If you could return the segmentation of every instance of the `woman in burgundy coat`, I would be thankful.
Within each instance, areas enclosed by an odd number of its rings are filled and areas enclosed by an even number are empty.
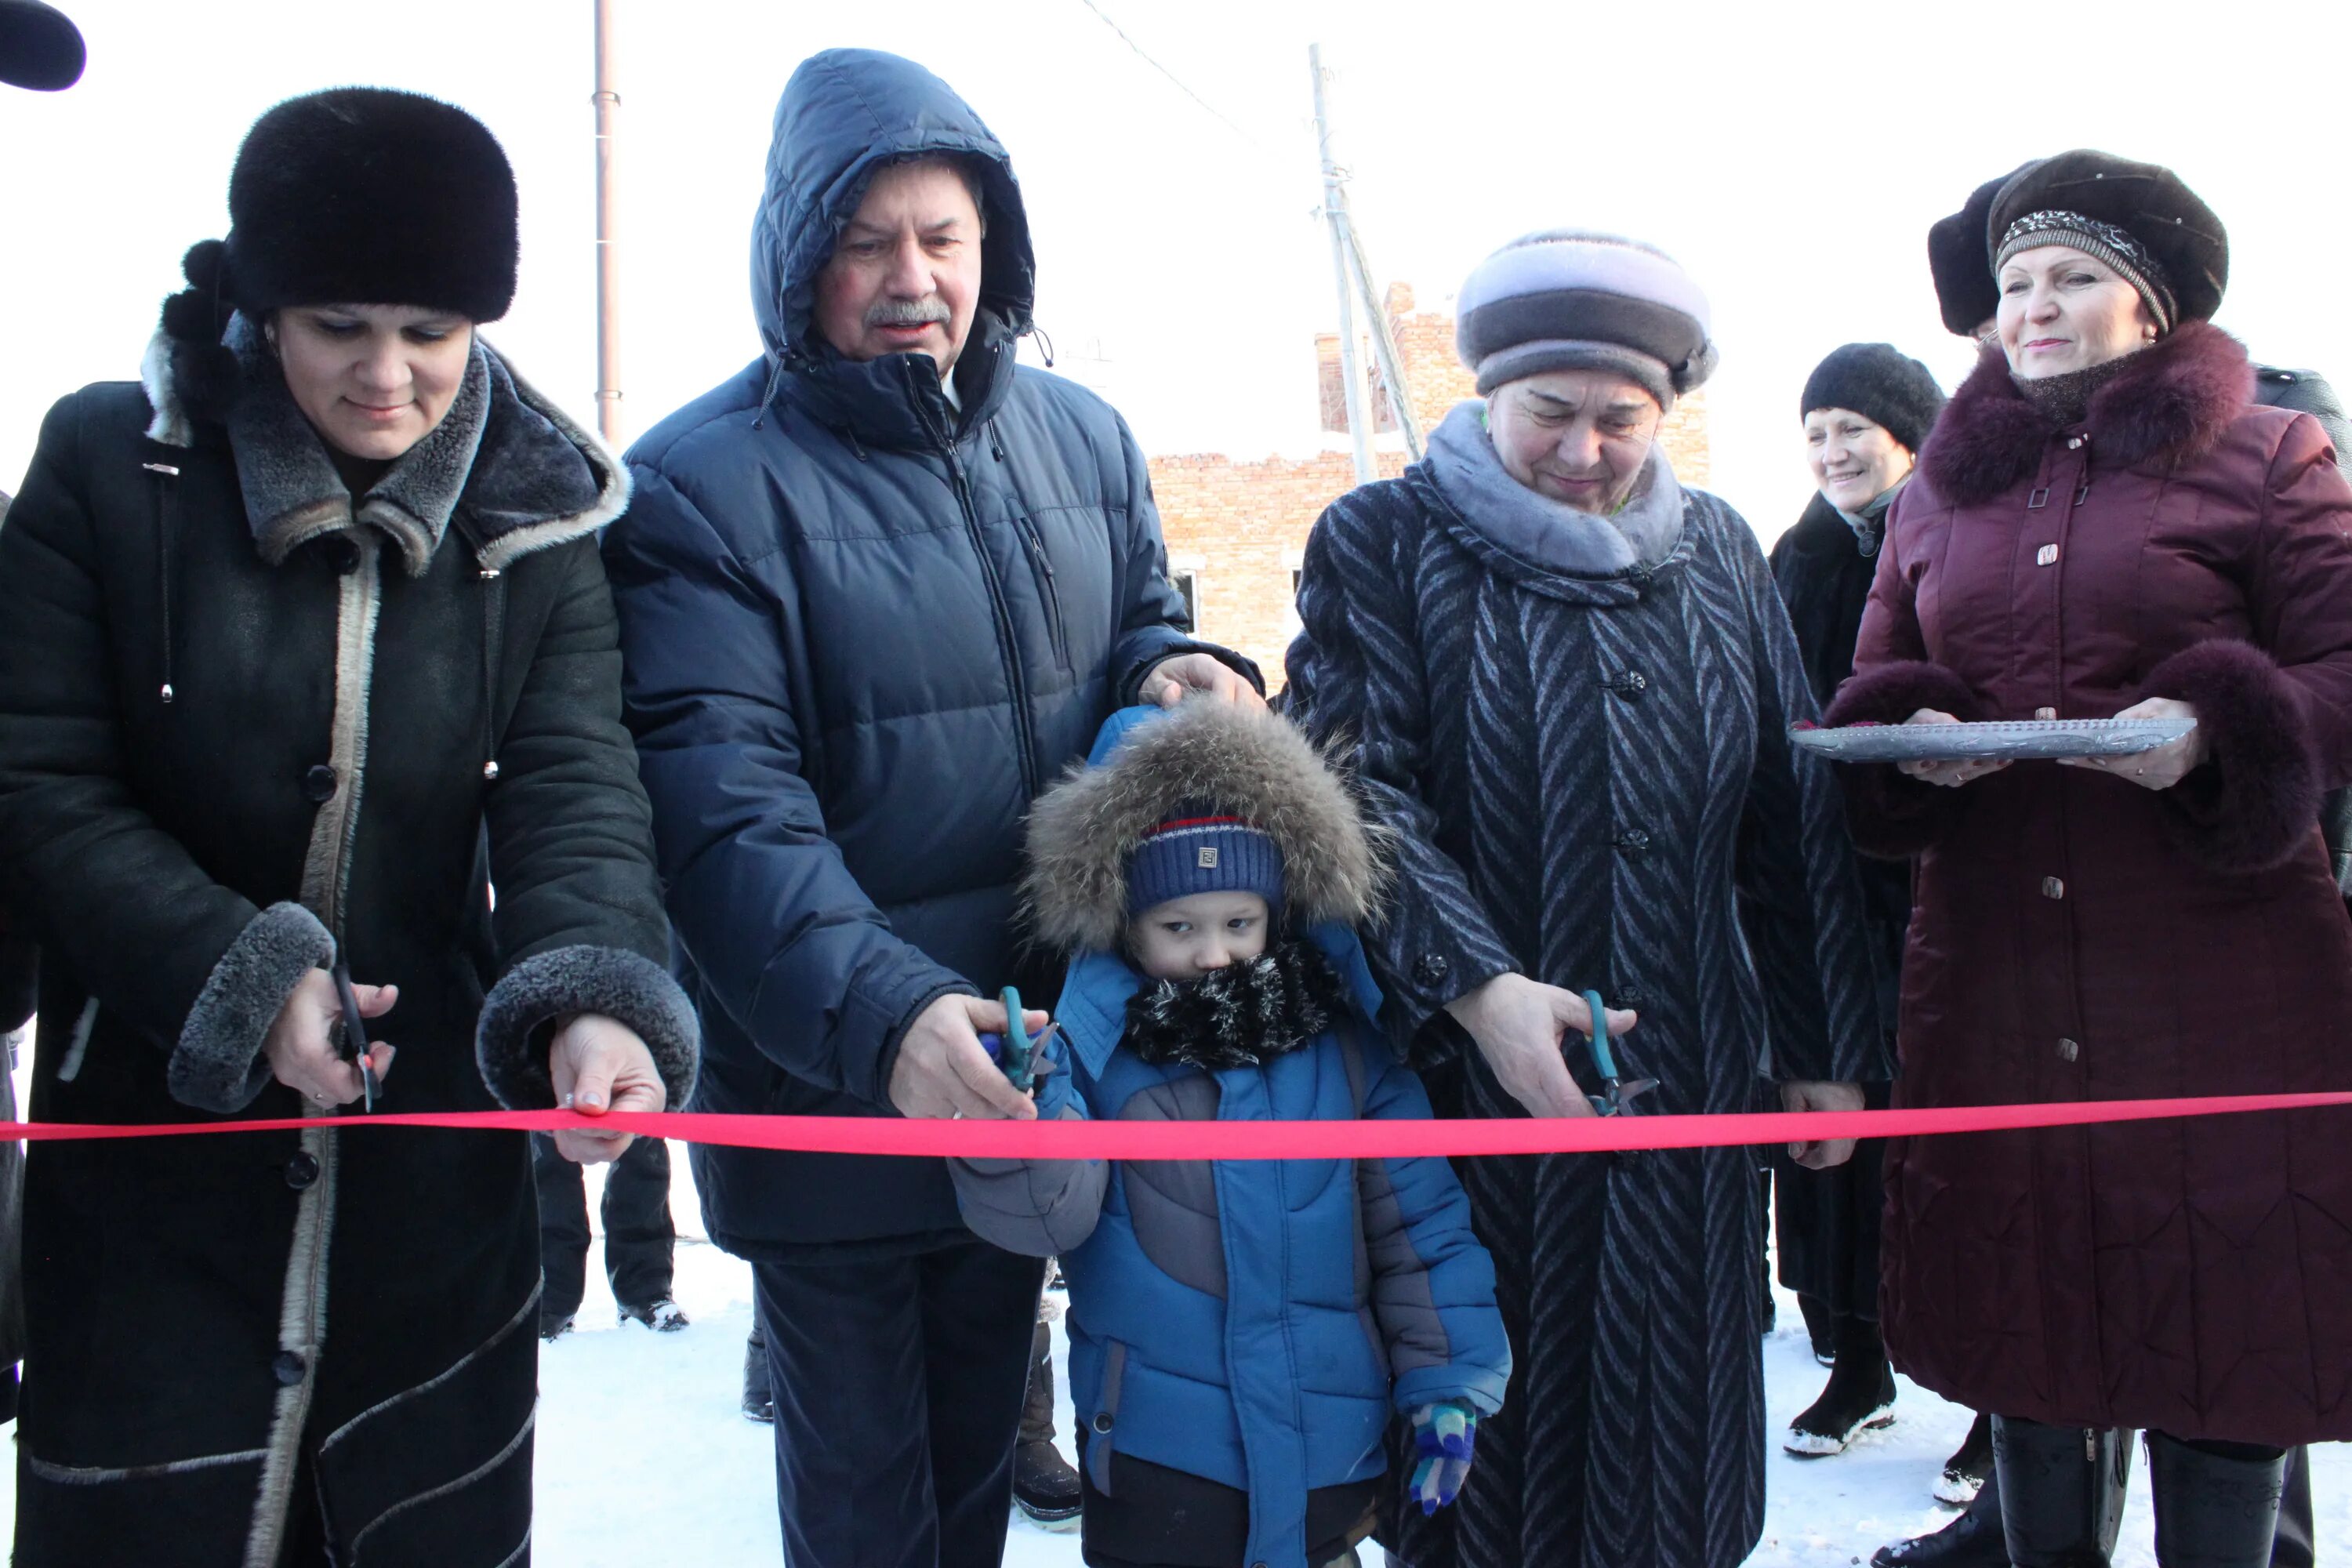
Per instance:
[[[1918,856],[1917,900],[1904,966],[1897,1104],[1945,1106],[2352,1088],[2352,931],[2316,826],[2321,792],[2352,781],[2352,493],[2313,418],[2254,405],[2243,348],[2208,323],[2227,276],[2222,226],[2168,171],[2082,152],[2032,165],[1995,200],[1986,240],[2001,294],[1997,338],[1941,417],[1892,517],[1855,662],[1829,722],[2194,715],[2197,728],[2157,752],[2063,764],[1927,763],[1846,770],[1858,840],[1878,853]],[[2352,1434],[2352,1112],[2308,1111],[1906,1141],[1889,1150],[1884,1314],[1890,1353],[1919,1383],[1995,1415],[1996,1457],[2011,1561],[2019,1565],[2103,1563],[2098,1520],[2111,1490],[2080,1463],[2088,1428],[2147,1427],[2160,1564],[2267,1564],[2284,1447]]]

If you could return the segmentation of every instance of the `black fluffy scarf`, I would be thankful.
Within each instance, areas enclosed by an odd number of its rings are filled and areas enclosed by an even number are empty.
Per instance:
[[[1345,985],[1325,954],[1309,943],[1285,940],[1251,962],[1234,964],[1193,981],[1161,980],[1147,985],[1129,999],[1123,1044],[1150,1064],[1191,1066],[1208,1071],[1265,1064],[1326,1031],[1348,1005]]]

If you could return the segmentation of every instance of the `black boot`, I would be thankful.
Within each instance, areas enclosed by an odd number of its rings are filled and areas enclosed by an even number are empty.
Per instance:
[[[2009,1568],[1998,1485],[1989,1477],[1965,1511],[1942,1530],[1881,1548],[1871,1559],[1873,1568]]]
[[[1838,1346],[1828,1384],[1814,1404],[1794,1419],[1782,1445],[1787,1452],[1801,1458],[1822,1458],[1843,1452],[1861,1432],[1892,1426],[1896,1388],[1876,1323],[1851,1317],[1839,1322],[1836,1331]]]
[[[2276,1541],[2271,1559],[2271,1568],[2315,1568],[2315,1544],[2307,1448],[2298,1447],[2288,1451],[2286,1471],[2279,1514]]]
[[[741,1409],[744,1415],[752,1421],[772,1424],[775,1418],[771,1367],[760,1332],[755,1326],[748,1337],[742,1383]]]
[[[2265,1568],[2272,1562],[2287,1462],[2284,1450],[2244,1444],[2186,1443],[2152,1431],[2147,1438],[2156,1521],[2156,1557],[2160,1568]]]
[[[2027,1419],[1993,1416],[1993,1453],[2007,1551],[2014,1568],[2107,1568],[2120,1522],[2128,1458],[2127,1436],[2110,1429],[2045,1426]]]
[[[1969,1507],[1989,1483],[1991,1468],[1990,1417],[1979,1412],[1960,1447],[1947,1460],[1932,1490],[1937,1500],[1957,1507]]]
[[[1836,1363],[1838,1349],[1839,1321],[1825,1301],[1813,1296],[1799,1293],[1798,1300],[1813,1356],[1823,1366],[1833,1366]]]
[[[1014,1465],[1013,1494],[1016,1504],[1031,1520],[1046,1526],[1066,1528],[1081,1514],[1083,1491],[1078,1475],[1052,1442],[1055,1399],[1049,1330],[1042,1319],[1035,1325],[1029,1380]]]

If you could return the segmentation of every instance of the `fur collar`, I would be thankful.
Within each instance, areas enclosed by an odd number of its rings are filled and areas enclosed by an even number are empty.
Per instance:
[[[257,548],[274,565],[302,544],[331,533],[369,527],[396,546],[409,576],[421,576],[457,516],[485,570],[502,570],[520,556],[593,531],[625,510],[630,489],[626,469],[591,436],[529,386],[477,335],[463,384],[446,416],[354,504],[323,445],[295,404],[255,330],[240,317],[232,321],[226,341],[246,374],[246,389],[230,411],[226,430]],[[171,344],[160,332],[142,366],[153,418],[148,435],[163,445],[193,446],[195,431],[173,386]]]
[[[2205,322],[2195,321],[2137,354],[2092,397],[2084,421],[2097,462],[2127,468],[2193,461],[2211,451],[2252,398],[2253,380],[2245,350],[2234,338]],[[1920,468],[1940,498],[1964,506],[1988,501],[2036,473],[2048,444],[2065,430],[2020,393],[1997,344],[1985,349],[1977,367],[1948,404],[1921,455]]]
[[[1129,999],[1122,1045],[1151,1066],[1190,1066],[1210,1072],[1265,1064],[1327,1032],[1348,1005],[1347,987],[1327,957],[1310,943],[1281,941],[1256,958],[1191,981],[1149,981]]]

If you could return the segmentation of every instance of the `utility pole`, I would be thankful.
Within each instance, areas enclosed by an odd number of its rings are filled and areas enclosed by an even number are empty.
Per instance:
[[[596,402],[599,433],[610,447],[621,446],[618,323],[619,309],[617,268],[616,113],[620,100],[615,86],[616,46],[614,31],[614,0],[594,0],[595,57],[596,228],[598,329]]]
[[[1357,483],[1369,484],[1378,478],[1371,449],[1370,417],[1360,367],[1350,300],[1355,292],[1348,255],[1349,248],[1341,174],[1332,155],[1325,95],[1326,77],[1318,43],[1309,47],[1315,122],[1324,194],[1322,213],[1328,233],[1339,306],[1339,352]]]

